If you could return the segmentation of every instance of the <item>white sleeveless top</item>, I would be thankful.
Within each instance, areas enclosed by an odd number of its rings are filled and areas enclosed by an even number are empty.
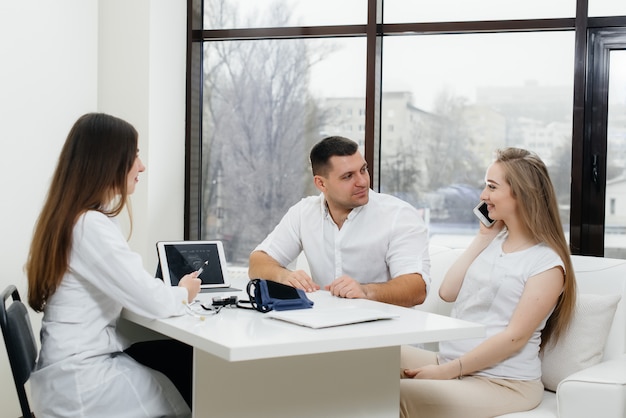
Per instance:
[[[509,233],[504,229],[472,263],[468,269],[458,296],[451,313],[453,317],[486,325],[486,336],[481,338],[441,342],[439,356],[440,365],[453,360],[468,352],[488,338],[500,332],[506,328],[523,292],[527,280],[531,277],[557,266],[564,269],[564,265],[557,253],[545,244],[539,244],[524,250],[507,254],[502,251],[502,245]],[[541,339],[541,332],[545,326],[549,314],[534,332],[528,342],[518,353],[495,365],[473,374],[489,377],[519,380],[533,380],[541,378],[541,365],[539,354]]]

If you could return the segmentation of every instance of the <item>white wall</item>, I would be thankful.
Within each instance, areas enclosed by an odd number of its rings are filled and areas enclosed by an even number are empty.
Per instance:
[[[54,0],[35,0],[25,1],[11,0],[0,2],[0,52],[2,56],[0,68],[0,177],[2,196],[0,207],[0,289],[14,282],[25,299],[27,286],[23,270],[33,226],[39,213],[59,151],[72,124],[82,114],[93,111],[107,112],[130,121],[139,130],[141,155],[148,169],[141,177],[133,202],[134,230],[131,246],[144,256],[146,268],[153,273],[156,262],[154,242],[159,239],[182,239],[183,220],[185,57],[186,2],[163,0]],[[0,401],[3,417],[20,415],[5,349],[0,347]],[[32,314],[33,326],[37,336],[40,328],[40,315]]]
[[[140,177],[140,181],[132,201],[133,221],[133,234],[130,242],[134,249],[142,254],[146,268],[154,274],[157,261],[155,244],[157,240],[183,239],[185,98],[186,54],[186,2],[166,0],[101,0],[99,8],[100,34],[99,44],[98,110],[127,119],[139,130],[140,155],[147,169]]]

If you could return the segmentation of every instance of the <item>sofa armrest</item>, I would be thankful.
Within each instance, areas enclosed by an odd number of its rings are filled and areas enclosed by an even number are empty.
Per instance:
[[[626,417],[626,354],[616,359],[606,361],[572,374],[559,383],[556,395],[559,418],[587,418],[591,417],[614,418],[621,418]]]

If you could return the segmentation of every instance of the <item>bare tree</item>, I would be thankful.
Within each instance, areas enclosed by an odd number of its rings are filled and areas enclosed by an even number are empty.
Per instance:
[[[203,237],[224,239],[231,261],[245,261],[252,250],[281,218],[289,207],[304,194],[305,183],[311,181],[308,166],[308,150],[313,142],[317,140],[320,112],[308,91],[310,66],[321,58],[319,53],[311,51],[306,40],[269,39],[207,43],[205,47],[203,136],[204,214],[205,223]],[[224,21],[210,23],[215,27],[229,27],[240,14],[225,1],[215,1],[213,17]],[[289,20],[288,8],[277,2],[272,13],[273,24],[282,25]]]
[[[426,161],[427,169],[429,176],[429,187],[431,191],[450,185],[459,183],[468,184],[476,184],[477,174],[479,180],[482,176],[482,167],[470,149],[472,140],[464,123],[461,113],[467,101],[464,97],[457,97],[443,90],[436,98],[434,113],[439,116],[438,125],[428,143],[429,157]]]

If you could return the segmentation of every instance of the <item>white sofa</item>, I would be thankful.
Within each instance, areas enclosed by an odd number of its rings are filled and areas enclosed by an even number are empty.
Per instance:
[[[553,351],[549,358],[544,358],[544,379],[551,379],[556,392],[545,390],[542,403],[535,409],[521,413],[514,413],[501,416],[508,418],[591,418],[622,418],[626,416],[626,260],[581,256],[572,256],[578,283],[579,306],[568,336]],[[443,301],[438,297],[438,289],[446,270],[463,250],[431,246],[431,286],[427,300],[416,309],[448,315],[452,305]],[[570,375],[568,371],[574,370],[583,367]],[[606,345],[603,340],[607,332]],[[582,306],[585,300],[589,306]],[[436,346],[426,346],[431,350]]]

